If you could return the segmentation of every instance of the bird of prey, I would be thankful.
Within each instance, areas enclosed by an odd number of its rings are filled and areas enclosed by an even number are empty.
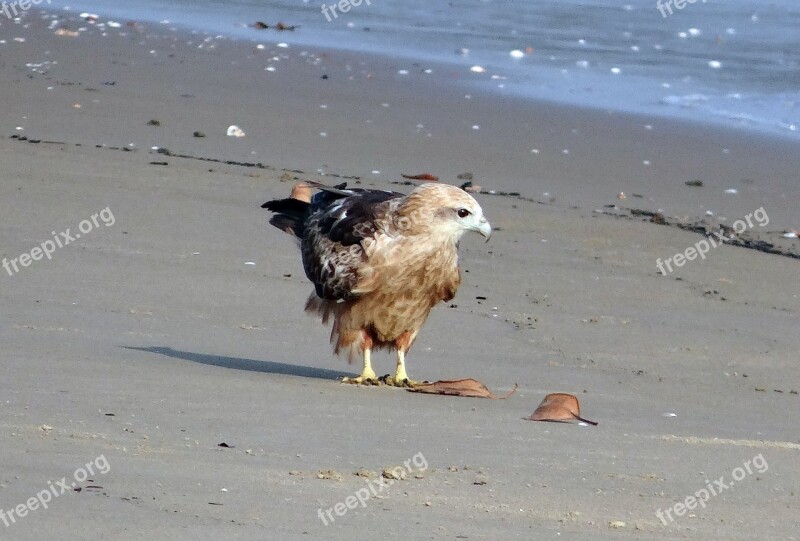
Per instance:
[[[489,240],[492,230],[477,201],[468,193],[455,186],[439,183],[423,183],[408,194],[372,189],[348,188],[343,184],[333,187],[314,182],[306,182],[318,191],[311,198],[291,198],[268,201],[261,206],[275,213],[270,220],[271,224],[299,239],[305,273],[315,287],[305,306],[306,311],[319,315],[325,325],[333,317],[331,340],[336,354],[347,350],[351,362],[357,354],[363,355],[363,370],[357,378],[343,378],[346,382],[360,384],[387,384],[397,386],[415,386],[406,373],[405,357],[433,307],[454,297],[461,281],[458,259],[458,241],[466,231],[475,231]],[[377,378],[371,363],[371,351],[377,349],[397,350],[397,362],[395,374]]]

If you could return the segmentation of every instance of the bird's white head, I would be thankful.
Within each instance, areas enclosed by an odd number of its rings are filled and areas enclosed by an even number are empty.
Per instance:
[[[409,226],[407,231],[411,233],[423,232],[441,235],[456,243],[466,231],[474,231],[485,237],[488,242],[492,232],[491,226],[485,217],[479,203],[469,194],[462,189],[452,185],[436,183],[425,183],[414,189],[404,201],[398,210],[399,222],[406,220]]]

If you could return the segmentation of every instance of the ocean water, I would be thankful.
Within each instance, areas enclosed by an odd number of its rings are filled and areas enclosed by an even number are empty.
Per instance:
[[[77,3],[52,0],[51,8],[95,12],[106,16],[184,26],[234,38],[324,46],[389,55],[411,60],[449,62],[467,69],[478,66],[484,69],[456,84],[476,84],[491,91],[595,108],[681,118],[770,133],[800,139],[800,0],[685,0],[679,10],[673,0],[638,0],[368,0],[332,14],[333,1],[311,0],[172,0],[82,1]],[[247,26],[257,20],[273,25],[279,21],[300,27],[294,32],[259,31]],[[328,15],[323,14],[322,5],[328,5]]]

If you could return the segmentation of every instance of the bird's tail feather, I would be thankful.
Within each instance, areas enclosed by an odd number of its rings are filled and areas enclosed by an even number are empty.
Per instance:
[[[311,203],[293,197],[269,201],[260,206],[277,214],[270,219],[271,224],[280,229],[299,238],[303,238],[305,223],[311,207],[320,202],[316,198],[322,194],[317,194]],[[318,189],[325,193],[332,194],[334,198],[339,197],[346,197],[354,193],[346,188],[346,183],[330,186],[314,181],[303,181],[306,186]]]
[[[293,198],[282,199],[269,201],[260,206],[276,214],[270,220],[270,224],[282,230],[299,238],[303,237],[305,221],[310,204]]]

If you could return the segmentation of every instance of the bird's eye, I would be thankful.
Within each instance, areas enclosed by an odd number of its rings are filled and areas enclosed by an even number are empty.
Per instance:
[[[457,213],[460,218],[465,218],[471,214],[472,213],[468,210],[464,208],[457,209]]]

